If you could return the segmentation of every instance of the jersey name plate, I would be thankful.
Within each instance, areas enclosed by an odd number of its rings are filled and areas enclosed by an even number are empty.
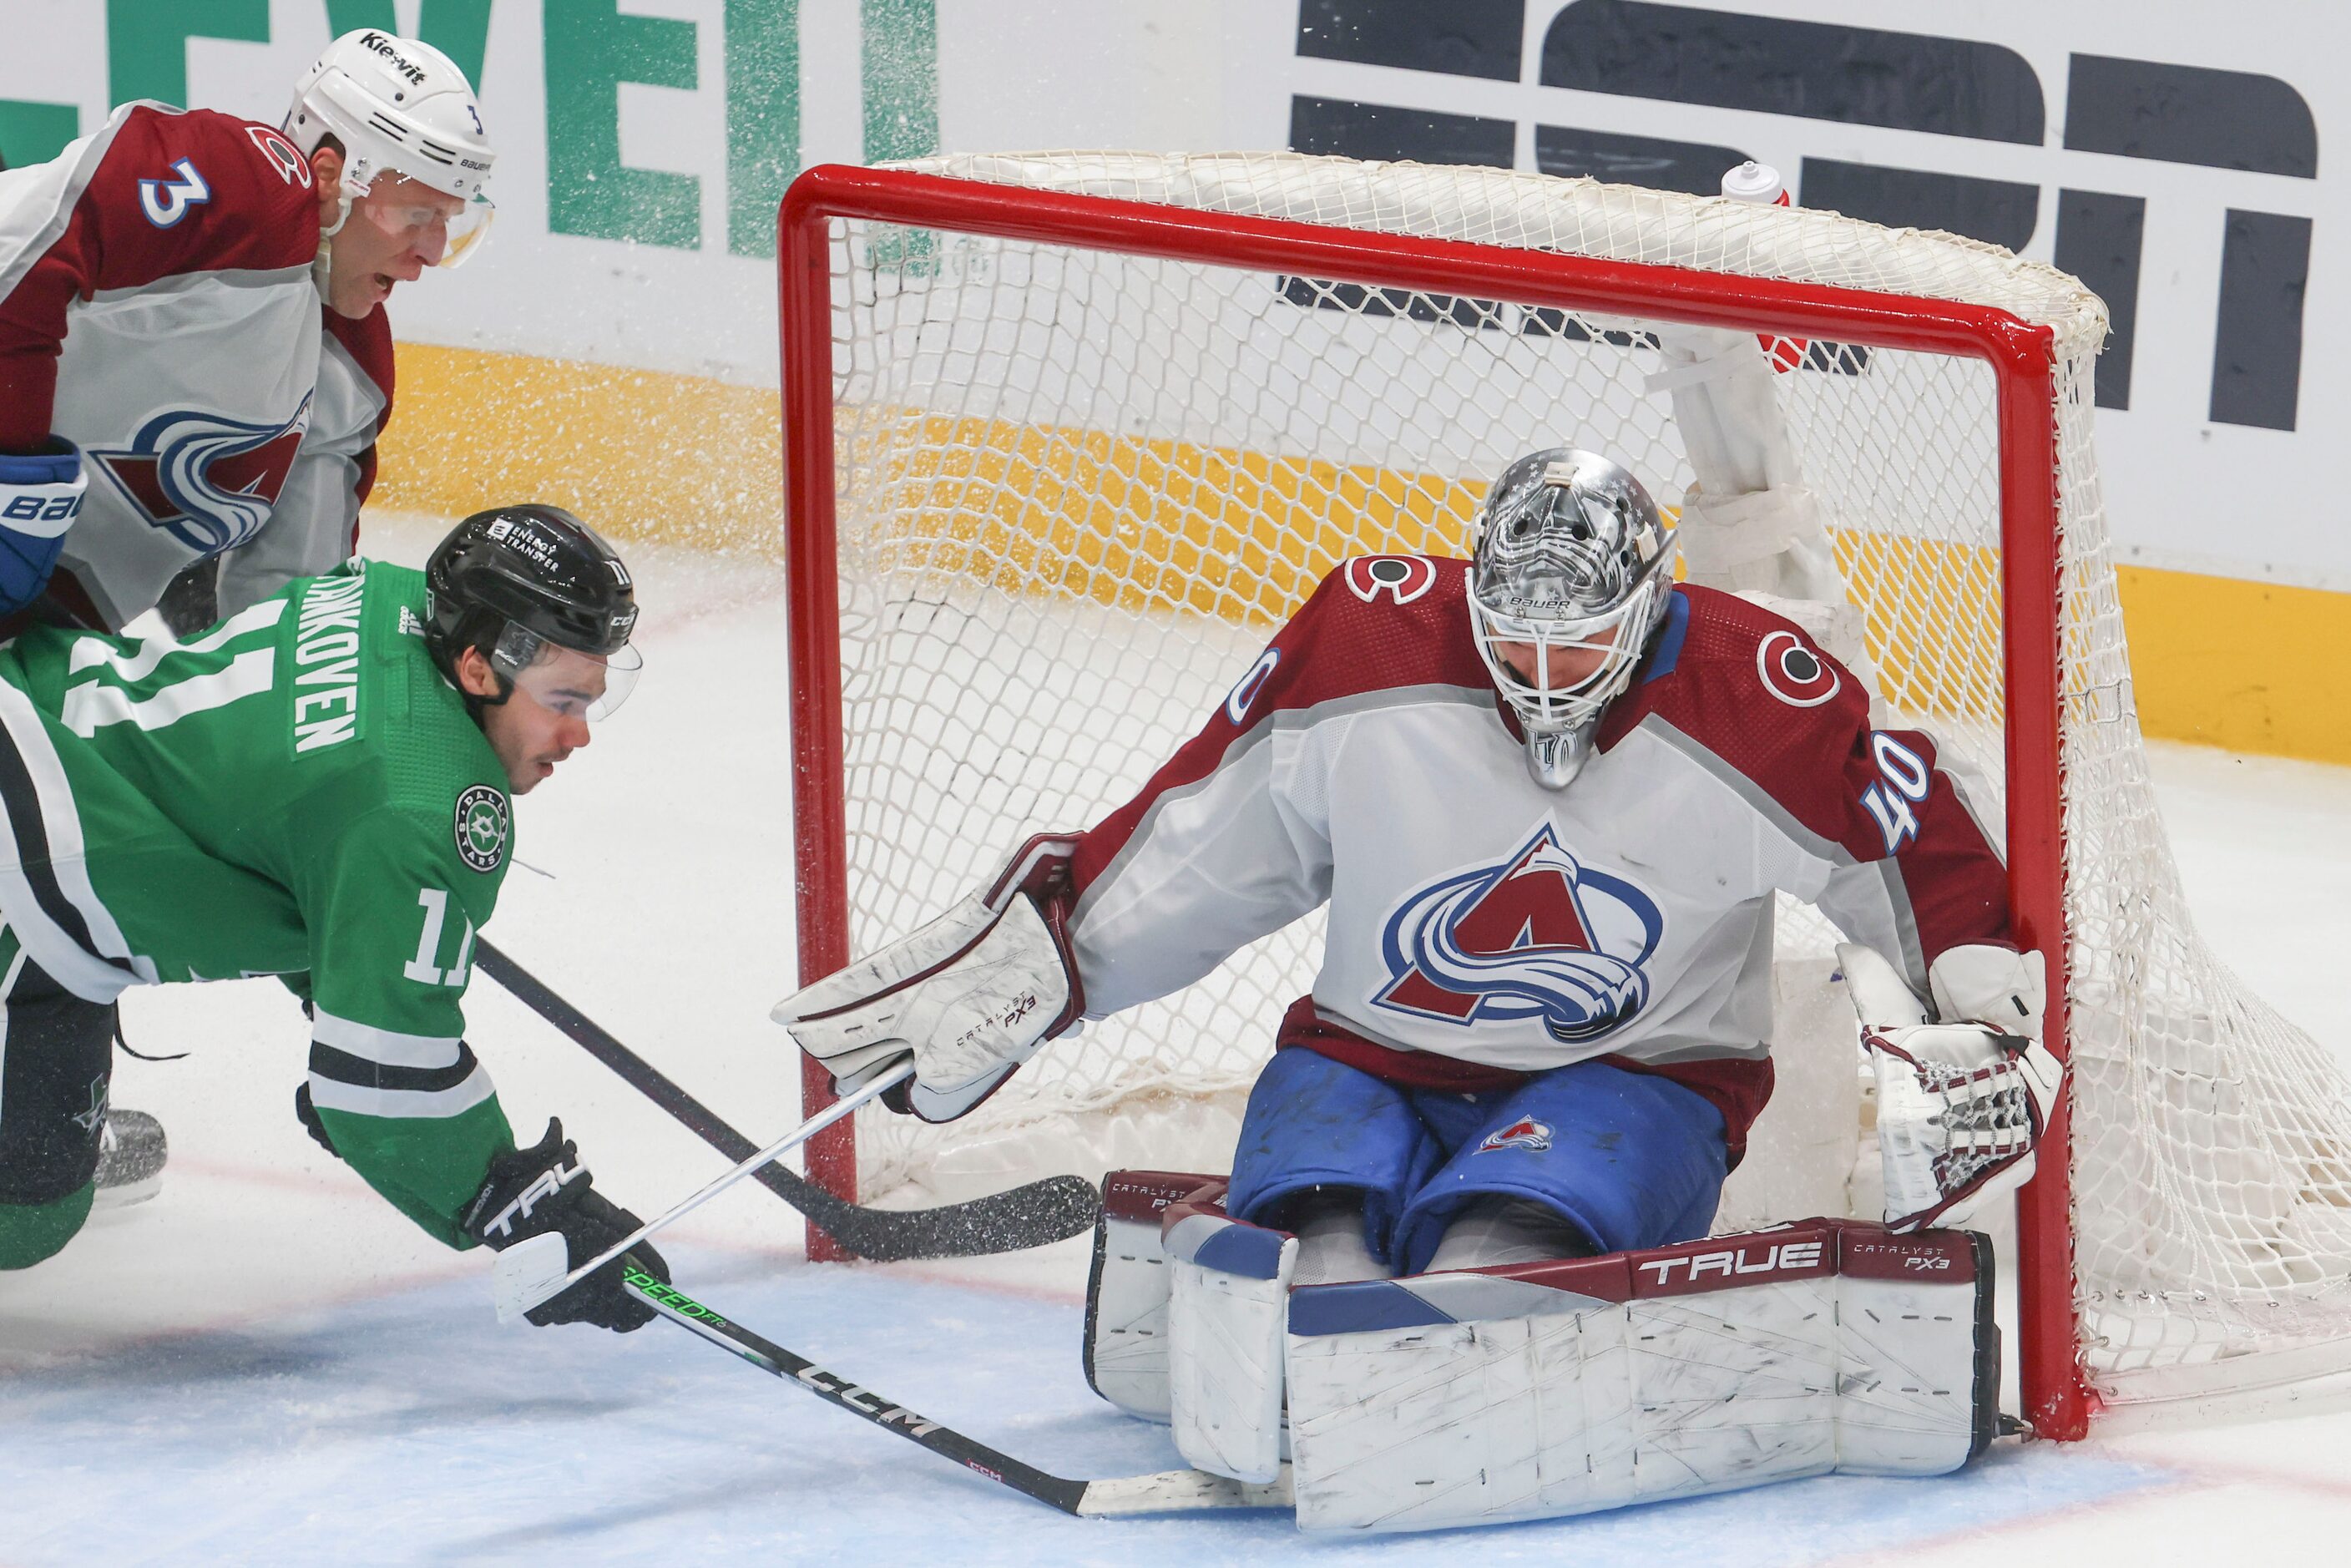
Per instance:
[[[292,713],[293,747],[297,756],[325,749],[358,738],[360,718],[358,671],[363,575],[321,577],[314,581],[301,601],[293,653],[298,669]]]

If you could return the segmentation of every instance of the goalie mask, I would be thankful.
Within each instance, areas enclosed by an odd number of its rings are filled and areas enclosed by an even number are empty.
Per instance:
[[[1546,789],[1566,788],[1587,760],[1601,713],[1625,687],[1669,606],[1676,535],[1641,483],[1621,465],[1587,452],[1553,447],[1514,461],[1494,485],[1476,525],[1468,600],[1472,629],[1480,657],[1524,730],[1530,772]]]

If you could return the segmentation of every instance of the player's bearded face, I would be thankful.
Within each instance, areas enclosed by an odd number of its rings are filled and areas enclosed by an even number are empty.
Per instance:
[[[367,193],[354,201],[350,215],[331,239],[329,254],[328,304],[340,315],[362,319],[385,300],[398,283],[416,280],[426,267],[438,264],[450,246],[449,224],[465,213],[466,203],[401,174],[387,172],[376,175]]]
[[[602,659],[549,645],[529,669],[507,683],[507,699],[481,708],[482,731],[507,774],[512,794],[524,794],[551,775],[556,766],[592,738],[588,715],[605,698],[612,673]],[[477,651],[468,650],[459,664],[463,685],[476,695],[494,696],[501,683]]]

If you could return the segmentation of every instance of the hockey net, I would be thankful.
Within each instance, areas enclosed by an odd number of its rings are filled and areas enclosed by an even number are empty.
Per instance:
[[[1850,332],[1782,330],[1775,387],[1860,622],[1879,701],[2001,785],[2017,757],[2003,727],[2021,707],[2004,661],[2001,380],[1985,358],[1883,345],[1917,300],[1990,308],[2048,332],[2045,420],[2054,426],[2053,531],[2029,543],[2055,574],[2062,612],[2019,607],[2054,640],[2062,825],[2020,805],[2010,831],[2061,836],[2065,1009],[2073,1098],[2070,1283],[2061,1245],[2025,1260],[2098,1399],[2110,1406],[2254,1387],[2351,1363],[2351,1094],[2333,1058],[2247,991],[2199,942],[2184,904],[2143,756],[2092,440],[2092,365],[2105,333],[2104,308],[2070,277],[1973,242],[1798,211],[1504,172],[1291,157],[1060,154],[937,159],[892,171],[816,171],[785,206],[785,369],[792,515],[803,964],[821,971],[911,928],[977,886],[1029,832],[1086,827],[1134,791],[1247,671],[1268,635],[1339,559],[1359,553],[1460,553],[1487,479],[1530,449],[1573,443],[1624,461],[1670,505],[1694,477],[1667,398],[1653,392],[1658,313],[1522,303],[1493,286],[1463,294],[1372,285],[1250,228],[1223,255],[1165,239],[1228,214],[1524,252],[1677,269],[1677,290],[1770,332],[1773,279],[1843,289]],[[1052,1043],[977,1115],[940,1129],[868,1112],[855,1126],[854,1185],[868,1200],[917,1182],[933,1195],[1063,1169],[1221,1168],[1282,1009],[1310,988],[1322,924],[1311,917],[1240,953],[1200,986]],[[1826,954],[1826,927],[1792,914],[1781,926],[1784,962]]]

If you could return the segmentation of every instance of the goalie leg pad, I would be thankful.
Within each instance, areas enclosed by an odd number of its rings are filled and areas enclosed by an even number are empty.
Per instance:
[[[1990,1254],[1980,1239],[1949,1231],[1899,1238],[1880,1227],[1822,1219],[1767,1231],[1595,1259],[1294,1290],[1287,1348],[1295,1489],[1301,1529],[1401,1531],[1561,1516],[1829,1472],[1928,1476],[1959,1468],[1989,1443],[1999,1380]]]
[[[1128,1414],[1164,1423],[1171,1419],[1167,1314],[1173,1290],[1172,1276],[1161,1242],[1161,1215],[1170,1206],[1195,1195],[1216,1196],[1224,1190],[1225,1177],[1151,1171],[1114,1171],[1105,1175],[1088,1289],[1082,1362],[1088,1383],[1101,1396]]]
[[[1172,1280],[1168,1335],[1173,1434],[1180,1452],[1194,1467],[1248,1482],[1271,1482],[1281,1469],[1285,1312],[1299,1246],[1293,1236],[1232,1219],[1214,1199],[1173,1204],[1163,1216],[1163,1242]]]

